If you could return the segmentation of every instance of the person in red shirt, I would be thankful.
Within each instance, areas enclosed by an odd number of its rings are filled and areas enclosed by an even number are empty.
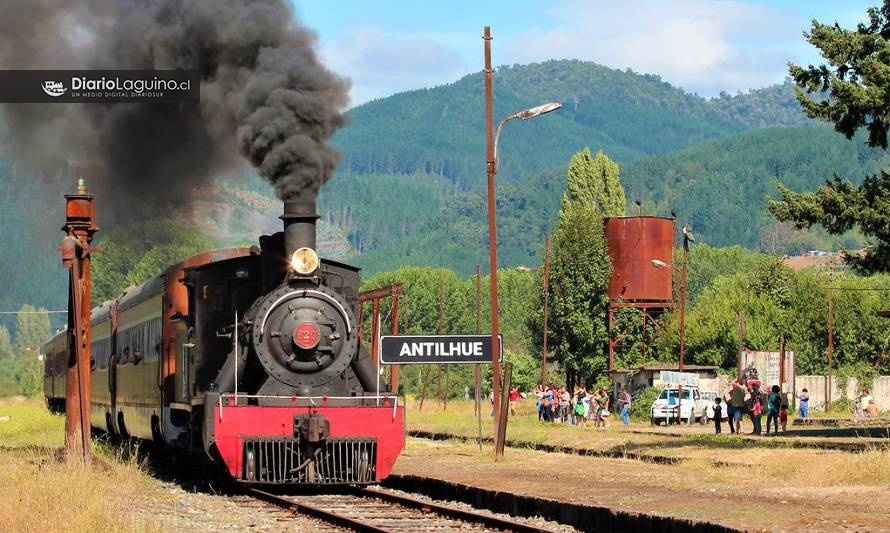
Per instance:
[[[509,401],[510,415],[515,417],[515,409],[516,405],[520,398],[520,394],[517,388],[512,388],[509,393]]]

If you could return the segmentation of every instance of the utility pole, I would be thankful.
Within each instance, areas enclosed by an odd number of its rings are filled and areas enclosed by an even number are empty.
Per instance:
[[[475,413],[477,418],[478,436],[478,445],[481,452],[482,449],[482,439],[481,384],[481,364],[476,363],[474,367],[475,403]],[[481,267],[478,263],[476,266],[476,305],[475,309],[476,315],[476,335],[480,334],[481,330]]]
[[[494,146],[492,81],[491,50],[491,32],[489,26],[485,26],[483,38],[484,42],[484,77],[487,165],[487,192],[489,236],[489,255],[491,307],[492,377],[493,405],[495,415],[495,438],[498,434],[497,428],[500,423],[500,382],[501,376],[500,365],[499,322],[498,300],[497,247],[495,185],[496,164]],[[496,447],[496,458],[503,457],[503,450]]]
[[[825,385],[825,413],[831,412],[831,389],[833,388],[831,384],[831,361],[834,354],[834,311],[833,307],[834,299],[834,293],[829,288],[828,297],[828,381]]]
[[[543,320],[543,342],[542,365],[541,384],[547,383],[548,334],[549,300],[549,286],[550,264],[551,242],[551,235],[547,234],[545,244],[545,255],[543,277],[543,297],[544,301]]]
[[[738,363],[737,378],[742,375],[743,360],[744,344],[745,330],[744,315],[740,311],[737,316],[738,332]]]
[[[91,244],[94,234],[99,230],[95,217],[95,197],[87,192],[83,178],[79,178],[76,193],[66,195],[66,221],[62,230],[66,235],[59,250],[64,268],[69,269],[68,344],[65,439],[67,459],[88,463],[90,455],[91,416],[91,376],[90,372],[91,350]]]
[[[445,302],[444,279],[444,275],[440,275],[439,294],[439,304],[438,331],[439,335],[443,335],[445,331]],[[438,365],[437,386],[438,401],[444,402],[443,410],[447,405],[447,401],[443,397],[442,383],[443,365]]]

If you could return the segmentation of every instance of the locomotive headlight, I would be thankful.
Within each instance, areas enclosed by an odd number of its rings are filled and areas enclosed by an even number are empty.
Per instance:
[[[302,275],[309,275],[316,271],[319,265],[319,259],[317,254],[313,249],[306,247],[301,247],[294,251],[290,259],[291,266],[296,273]]]

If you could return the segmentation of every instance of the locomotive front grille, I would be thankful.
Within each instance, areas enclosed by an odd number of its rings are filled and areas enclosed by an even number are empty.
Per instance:
[[[376,439],[355,437],[329,437],[323,443],[313,446],[297,438],[285,437],[267,437],[243,440],[243,480],[247,482],[274,484],[354,484],[371,483],[376,480]]]

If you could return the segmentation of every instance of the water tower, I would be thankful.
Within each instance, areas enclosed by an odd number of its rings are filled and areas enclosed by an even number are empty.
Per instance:
[[[672,269],[663,266],[672,266],[675,223],[674,218],[651,216],[620,216],[605,219],[605,236],[612,269],[608,290],[609,370],[614,369],[614,353],[624,334],[615,331],[615,311],[624,307],[639,309],[642,315],[643,328],[644,356],[647,349],[649,340],[646,333],[649,322],[657,324],[660,316],[675,305],[672,287]],[[653,259],[662,262],[661,269],[653,263]]]

